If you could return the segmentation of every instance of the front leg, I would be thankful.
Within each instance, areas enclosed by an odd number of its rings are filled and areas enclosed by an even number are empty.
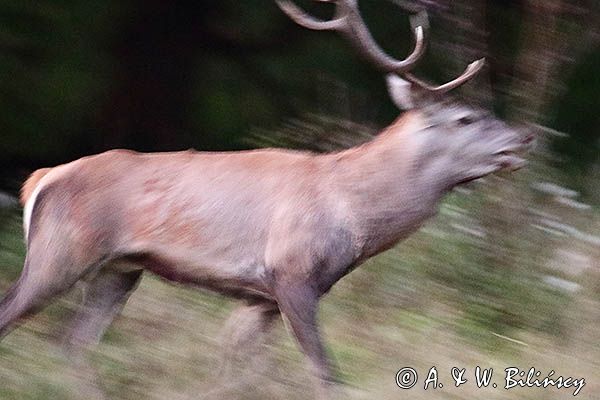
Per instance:
[[[317,315],[319,294],[316,289],[305,283],[293,283],[295,284],[277,285],[276,296],[281,313],[287,321],[300,347],[310,362],[314,374],[318,380],[318,399],[330,399],[330,394],[333,374],[331,364],[321,340],[317,323]]]
[[[255,376],[263,372],[269,368],[268,361],[263,352],[265,344],[269,342],[272,329],[275,322],[279,315],[278,305],[269,301],[263,302],[253,302],[241,305],[233,311],[226,324],[221,335],[221,342],[223,350],[223,358],[221,367],[217,372],[217,388],[210,391],[205,398],[210,399],[220,399],[227,397],[226,393],[233,392],[233,388],[237,391],[248,391],[251,387],[252,380],[248,380],[251,374]]]

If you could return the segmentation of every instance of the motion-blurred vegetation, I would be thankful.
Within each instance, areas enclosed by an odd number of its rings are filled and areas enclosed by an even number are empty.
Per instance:
[[[429,398],[565,398],[571,394],[557,389],[480,390],[473,386],[432,391],[401,391],[394,384],[395,371],[408,364],[418,369],[487,366],[499,371],[512,364],[587,378],[581,396],[592,399],[600,390],[600,212],[600,113],[600,4],[592,0],[395,1],[367,0],[359,2],[376,39],[394,54],[406,54],[412,41],[406,11],[428,10],[432,43],[418,74],[439,81],[462,69],[466,61],[485,55],[489,63],[481,77],[463,90],[463,98],[494,110],[508,120],[538,132],[539,139],[526,170],[487,178],[454,192],[444,202],[437,217],[406,242],[363,265],[337,285],[323,305],[322,321],[330,350],[341,366],[348,399]],[[194,148],[205,150],[276,146],[325,151],[363,142],[398,114],[386,95],[383,79],[336,36],[302,30],[288,21],[271,1],[45,1],[0,1],[0,187],[0,293],[18,276],[24,257],[20,215],[13,197],[25,175],[35,169],[115,147],[152,151]],[[233,303],[216,295],[175,287],[148,275],[93,356],[110,399],[194,398],[216,387],[214,371],[219,363],[218,333]],[[59,350],[61,327],[81,295],[77,289],[7,337],[0,345],[0,399],[64,398],[68,395],[69,367]],[[244,372],[247,377],[224,391],[220,398],[306,398],[309,376],[293,343],[280,327],[277,341],[270,345],[273,356],[262,368]],[[327,14],[327,6],[298,2],[311,12]]]

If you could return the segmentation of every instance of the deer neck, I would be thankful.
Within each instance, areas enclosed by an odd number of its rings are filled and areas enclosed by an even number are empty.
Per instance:
[[[430,158],[425,148],[426,143],[419,136],[419,131],[425,128],[421,113],[412,110],[402,116],[370,142],[337,154],[336,184],[347,204],[353,221],[363,244],[363,257],[369,257],[392,246],[420,227],[425,220],[435,214],[438,203],[448,189],[444,173],[440,174],[434,158]]]

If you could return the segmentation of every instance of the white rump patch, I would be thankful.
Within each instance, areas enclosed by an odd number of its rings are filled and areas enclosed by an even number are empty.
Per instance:
[[[24,208],[23,215],[23,220],[24,236],[27,243],[33,209],[36,199],[42,187],[42,182],[46,176],[43,176],[37,184],[32,194],[26,203]]]

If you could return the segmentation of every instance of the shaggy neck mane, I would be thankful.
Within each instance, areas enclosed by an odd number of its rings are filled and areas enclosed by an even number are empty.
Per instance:
[[[366,257],[391,246],[414,231],[428,218],[435,213],[436,205],[443,194],[435,185],[431,185],[431,179],[425,171],[414,171],[423,153],[420,147],[423,142],[419,140],[418,133],[424,126],[423,117],[418,111],[411,111],[403,115],[371,141],[362,145],[336,154],[337,165],[335,182],[341,196],[349,205],[355,220],[359,223]]]

